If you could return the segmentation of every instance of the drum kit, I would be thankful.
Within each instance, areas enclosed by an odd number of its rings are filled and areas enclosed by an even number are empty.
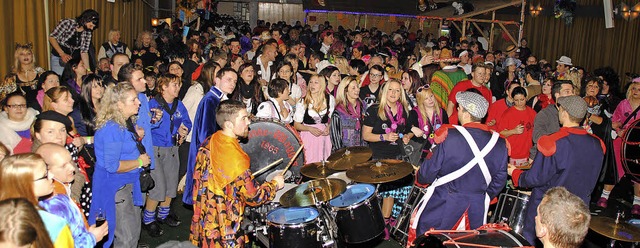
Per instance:
[[[285,187],[277,192],[273,202],[256,207],[247,207],[243,221],[243,229],[252,234],[266,247],[340,247],[354,245],[360,246],[378,237],[384,232],[385,222],[381,208],[381,198],[378,194],[378,185],[406,178],[416,170],[411,164],[400,160],[371,160],[372,152],[368,147],[349,147],[336,150],[325,161],[303,165],[305,160],[302,155],[298,156],[302,146],[298,133],[286,125],[268,121],[256,121],[250,125],[249,140],[241,143],[242,148],[251,158],[251,169],[256,180],[261,183],[281,174],[285,177]],[[515,247],[521,242],[519,234],[524,208],[517,207],[526,205],[526,198],[513,192],[503,199],[505,207],[495,221],[517,226],[514,230],[504,231],[486,230],[482,231],[472,230],[478,238],[500,236],[513,242]],[[390,235],[404,246],[407,242],[407,233],[411,211],[425,193],[425,188],[414,186],[405,202],[395,225],[390,228]],[[446,233],[430,234],[446,244],[444,238],[451,235]],[[506,211],[510,209],[520,209],[522,212]],[[274,162],[272,158],[284,158]],[[432,242],[423,240],[415,240],[421,242]]]
[[[370,161],[372,153],[368,147],[351,147],[338,150],[328,157],[328,161],[306,164],[299,169],[300,177],[311,180],[299,184],[285,183],[285,189],[278,191],[272,203],[257,207],[247,207],[246,215],[250,228],[261,242],[268,247],[340,247],[344,244],[360,244],[374,239],[384,232],[385,225],[382,213],[380,199],[376,185],[397,180],[410,175],[413,171],[411,164],[397,160],[378,160]],[[282,172],[277,170],[268,174],[265,179]],[[296,177],[296,171],[289,177]]]

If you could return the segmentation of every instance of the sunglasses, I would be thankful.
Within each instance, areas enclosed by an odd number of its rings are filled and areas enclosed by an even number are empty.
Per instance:
[[[426,84],[428,85],[420,86],[417,90],[418,93],[423,91],[424,90],[430,89],[430,84]]]

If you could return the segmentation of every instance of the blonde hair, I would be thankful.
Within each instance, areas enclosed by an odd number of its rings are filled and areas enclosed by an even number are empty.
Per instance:
[[[102,98],[100,101],[100,106],[97,111],[96,122],[96,126],[98,129],[103,127],[108,121],[113,121],[123,127],[126,127],[126,118],[122,115],[122,111],[118,105],[119,102],[123,102],[126,98],[128,93],[133,91],[135,95],[137,95],[135,89],[131,83],[127,82],[121,82],[116,85],[111,84],[106,88]]]
[[[631,82],[629,85],[629,86],[626,93],[626,98],[628,101],[631,97],[633,93],[632,90],[633,86],[636,85],[640,86],[640,82]]]
[[[155,41],[151,32],[149,31],[143,31],[139,33],[135,43],[137,49],[138,48],[142,48],[143,46],[143,37],[146,35],[150,37],[151,38],[150,47],[157,48],[157,45]]]
[[[19,57],[20,53],[24,51],[31,52],[32,62],[35,65],[36,61],[35,60],[35,55],[30,44],[27,45],[17,45],[14,52],[14,65],[13,70],[16,74],[17,73],[23,72],[23,69],[19,60]],[[35,70],[35,66],[34,65],[34,68]]]
[[[392,78],[383,85],[379,96],[380,101],[379,102],[378,116],[382,121],[386,121],[387,119],[385,111],[385,106],[387,106],[387,96],[389,88],[392,83],[394,83],[398,84],[401,92],[400,93],[400,98],[399,100],[402,105],[405,112],[408,108],[407,100],[405,95],[406,95],[402,86],[401,82],[394,78]]]
[[[24,153],[5,157],[0,163],[0,200],[3,200],[11,198],[24,198],[35,206],[38,206],[38,200],[35,194],[34,186],[35,170],[39,165],[46,168],[46,164],[40,155],[33,153]]]
[[[334,57],[335,65],[338,69],[340,72],[340,74],[349,74],[349,63],[347,59],[345,57],[341,56],[336,56]]]
[[[338,86],[336,96],[336,106],[341,104],[346,107],[348,105],[347,94],[347,90],[349,86],[352,82],[356,82],[356,86],[359,87],[359,80],[358,82],[355,76],[348,76],[344,78],[343,78]]]
[[[309,82],[315,78],[317,79],[320,84],[320,89],[318,93],[317,99],[319,101],[314,104],[313,109],[314,110],[318,113],[324,109],[329,107],[326,103],[326,97],[327,97],[325,93],[326,89],[326,81],[324,76],[318,75],[313,75],[309,80]],[[310,87],[307,86],[307,91],[306,95],[304,99],[304,104],[305,108],[309,108],[307,107],[312,103],[313,99],[313,95],[310,90]]]
[[[116,34],[121,34],[121,32],[117,29],[113,29],[109,31],[108,36],[108,41],[111,41]]]
[[[425,107],[424,102],[429,95],[436,97],[435,96],[431,88],[422,88],[422,90],[416,93],[416,99],[418,108],[422,116],[422,119],[426,121],[426,120],[430,120],[430,116],[427,116],[426,105]],[[437,115],[441,114],[440,113],[440,108],[441,108],[438,102],[434,99],[434,113]]]
[[[579,95],[580,94],[579,90],[580,90],[582,85],[581,84],[579,74],[577,70],[569,70],[566,74],[566,79],[571,81],[574,87],[574,93],[575,95]]]

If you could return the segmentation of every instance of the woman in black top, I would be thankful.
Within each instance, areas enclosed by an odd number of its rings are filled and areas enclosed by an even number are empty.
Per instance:
[[[365,115],[362,129],[363,139],[368,142],[373,153],[372,159],[402,159],[404,151],[402,141],[404,134],[408,133],[406,129],[408,116],[406,97],[400,82],[394,79],[390,79],[381,89],[380,98],[380,104],[375,105],[368,108]],[[412,176],[408,176],[402,179],[382,185],[380,189],[380,194],[383,199],[383,215],[387,220],[391,217],[396,218],[402,209],[401,203],[405,201],[411,189],[412,181]]]

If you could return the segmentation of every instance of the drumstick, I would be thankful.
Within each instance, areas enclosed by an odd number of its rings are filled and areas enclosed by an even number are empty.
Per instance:
[[[281,163],[283,160],[283,158],[281,158],[277,160],[263,168],[251,174],[254,176],[254,177],[263,173],[274,166]]]
[[[292,164],[293,164],[297,157],[303,149],[304,145],[303,143],[291,159],[289,163],[284,169],[281,173],[282,176],[284,176],[286,172]]]

